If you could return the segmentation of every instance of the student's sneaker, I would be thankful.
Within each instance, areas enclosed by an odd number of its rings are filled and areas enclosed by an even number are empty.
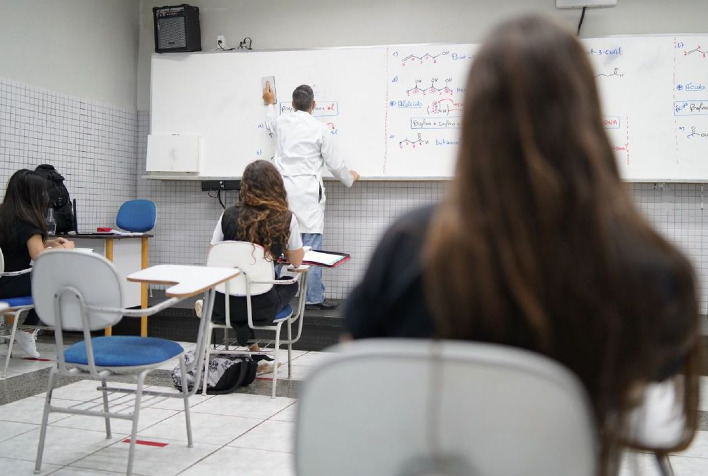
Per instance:
[[[196,316],[199,318],[203,317],[202,316],[203,305],[203,301],[204,300],[200,299],[195,302],[195,308]]]
[[[15,341],[18,346],[30,357],[39,359],[40,355],[36,347],[36,340],[38,329],[36,329],[32,332],[27,332],[20,330],[17,331],[15,335]]]
[[[257,369],[257,375],[271,373],[274,371],[275,366],[273,361],[262,360],[258,362]],[[278,362],[277,367],[278,369],[283,365],[283,362]]]

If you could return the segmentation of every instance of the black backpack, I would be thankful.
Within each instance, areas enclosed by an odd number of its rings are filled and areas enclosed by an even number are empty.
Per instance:
[[[207,379],[207,394],[224,394],[233,392],[239,387],[251,384],[255,379],[258,364],[248,355],[218,354],[210,354],[209,365]],[[173,384],[178,390],[182,390],[182,379],[179,365],[172,372]],[[195,383],[196,368],[187,373],[187,387],[190,391]],[[195,360],[194,351],[185,352],[185,362],[188,367]],[[202,381],[196,383],[198,389],[202,389]]]
[[[75,231],[73,208],[68,191],[64,184],[64,177],[55,170],[54,166],[47,164],[43,164],[36,167],[35,171],[49,181],[48,190],[50,198],[50,207],[54,209],[54,216],[56,223],[56,233],[65,233],[71,231]]]

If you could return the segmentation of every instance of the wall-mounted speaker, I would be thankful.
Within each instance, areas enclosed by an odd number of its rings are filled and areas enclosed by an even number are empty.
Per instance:
[[[174,52],[182,52],[201,51],[201,36],[199,20],[199,8],[185,4],[180,5],[159,7],[153,7],[155,43],[155,51],[159,53]]]

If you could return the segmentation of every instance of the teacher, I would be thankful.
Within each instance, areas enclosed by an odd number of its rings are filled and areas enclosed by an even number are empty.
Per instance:
[[[267,81],[262,96],[266,107],[266,129],[276,137],[277,145],[273,162],[283,177],[289,207],[297,219],[304,246],[309,246],[313,249],[321,249],[324,224],[324,213],[326,198],[322,177],[322,172],[325,165],[334,176],[349,188],[359,179],[359,174],[346,166],[338,149],[332,133],[327,126],[312,116],[316,104],[312,88],[307,85],[298,86],[292,93],[292,101],[293,113],[277,115],[275,108],[275,94]],[[322,279],[322,269],[314,266],[307,275],[306,309],[332,310],[338,305],[324,299],[325,289]]]

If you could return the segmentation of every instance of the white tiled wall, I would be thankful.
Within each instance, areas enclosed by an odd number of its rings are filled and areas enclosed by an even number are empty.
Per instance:
[[[115,217],[119,204],[136,196],[137,167],[136,158],[137,118],[135,112],[0,78],[0,184],[2,197],[9,177],[20,168],[34,169],[39,164],[50,163],[63,175],[71,197],[77,199],[79,231],[89,231],[98,226],[115,226]]]
[[[203,263],[213,228],[222,210],[216,198],[201,191],[199,182],[146,180],[139,177],[144,176],[147,135],[149,131],[149,111],[132,112],[90,102],[15,82],[0,79],[0,177],[3,187],[12,172],[21,167],[33,168],[40,163],[52,163],[65,175],[70,193],[79,200],[79,219],[82,230],[101,225],[113,226],[117,208],[125,199],[146,198],[156,201],[158,217],[150,250],[150,263]],[[361,276],[379,236],[390,222],[406,210],[442,199],[445,182],[362,182],[349,189],[334,181],[327,181],[328,200],[325,223],[324,248],[351,252],[352,260],[338,269],[325,271],[324,276],[329,298],[343,298]],[[704,223],[703,184],[628,184],[629,189],[640,207],[661,232],[681,247],[692,260],[702,283],[708,283],[708,239],[704,245],[703,234],[708,231],[708,222]],[[227,206],[236,200],[236,192],[228,192],[221,198]],[[701,287],[701,310],[706,313],[708,293]]]

